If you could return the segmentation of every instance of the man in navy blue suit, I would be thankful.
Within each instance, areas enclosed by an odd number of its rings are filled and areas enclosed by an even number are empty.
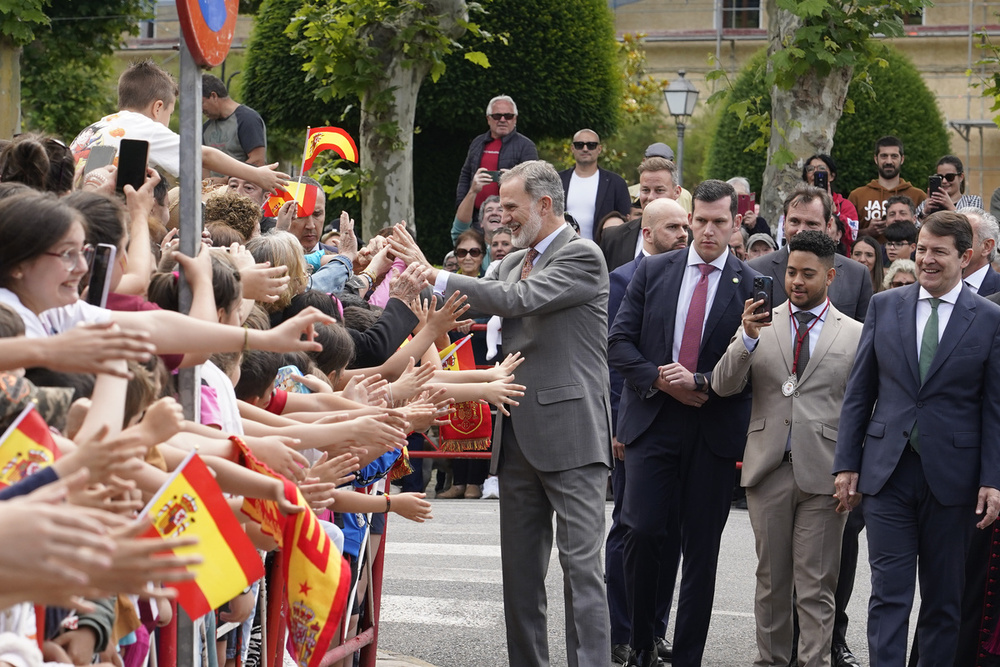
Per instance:
[[[626,529],[621,520],[626,478],[624,462],[624,447],[615,437],[619,406],[624,379],[614,369],[610,369],[610,380],[614,465],[611,476],[614,499],[611,527],[607,536],[605,559],[607,594],[611,625],[612,663],[624,665],[628,660],[631,623],[626,592],[624,562],[624,542]],[[628,285],[640,263],[647,257],[688,247],[689,215],[677,201],[668,197],[649,202],[644,210],[641,222],[642,248],[638,257],[611,272],[608,309],[609,325],[613,322],[623,299]],[[679,541],[674,534],[662,563],[656,618],[656,640],[658,657],[665,660],[672,659],[672,646],[665,638],[666,629],[680,555]]]
[[[742,455],[750,410],[749,390],[723,399],[710,391],[710,374],[741,323],[744,302],[751,296],[754,271],[728,252],[728,239],[740,223],[735,190],[723,181],[709,180],[699,185],[693,193],[694,207],[690,222],[694,239],[692,247],[646,258],[636,269],[609,335],[609,362],[625,379],[617,426],[617,440],[624,444],[627,479],[622,519],[628,530],[625,543],[626,580],[631,609],[631,646],[634,652],[629,664],[647,667],[656,664],[655,632],[658,579],[672,526],[678,533],[684,558],[673,645],[673,664],[678,667],[700,666],[711,617],[720,540],[729,512],[735,462]]]
[[[984,297],[1000,292],[1000,275],[991,266],[997,255],[997,244],[1000,239],[1000,225],[995,217],[983,209],[975,207],[967,207],[957,210],[968,219],[973,229],[973,254],[969,264],[963,271],[963,280],[974,293]]]
[[[992,524],[1000,510],[1000,404],[995,399],[1000,391],[1000,309],[973,293],[962,281],[962,272],[972,258],[973,230],[964,215],[946,211],[929,215],[920,229],[916,250],[917,284],[876,294],[871,301],[842,409],[834,466],[840,512],[855,507],[864,493],[872,582],[868,626],[869,654],[872,667],[905,665],[908,624],[914,593],[914,572],[920,579],[921,602],[917,630],[921,665],[952,665],[957,651],[966,555],[974,528],[984,529]]]

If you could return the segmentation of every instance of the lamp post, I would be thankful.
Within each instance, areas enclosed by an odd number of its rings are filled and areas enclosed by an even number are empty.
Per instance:
[[[692,115],[696,105],[699,93],[696,87],[685,76],[685,70],[679,70],[677,78],[672,81],[664,91],[664,97],[670,114],[674,117],[677,129],[678,138],[676,155],[677,177],[677,185],[682,185],[683,175],[683,148],[685,125],[686,118]]]

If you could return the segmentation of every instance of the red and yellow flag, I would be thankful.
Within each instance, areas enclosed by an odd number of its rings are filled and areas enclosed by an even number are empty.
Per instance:
[[[439,427],[440,437],[440,449],[444,451],[484,451],[490,449],[492,432],[492,422],[488,404],[480,400],[454,404],[454,411],[450,416],[448,424],[443,424]],[[470,334],[440,351],[439,355],[445,370],[466,370],[475,369],[475,362],[471,345],[468,344],[472,337]]]
[[[333,150],[344,159],[356,163],[358,162],[358,151],[355,142],[345,130],[336,127],[329,126],[325,127],[313,128],[308,131],[302,170],[304,172],[310,169],[317,154],[325,150]]]
[[[198,544],[173,550],[178,556],[197,554],[203,558],[203,563],[188,567],[197,574],[193,581],[165,584],[178,590],[178,602],[192,619],[198,618],[231,600],[264,574],[263,564],[255,548],[245,533],[205,463],[192,451],[159,490],[140,515],[140,519],[147,518],[152,523],[142,537],[159,537],[195,536],[199,538]]]
[[[61,455],[53,439],[46,423],[33,405],[29,404],[0,437],[0,489],[8,487],[52,464]]]
[[[298,202],[296,217],[305,217],[310,215],[314,212],[319,193],[319,187],[310,184],[289,182],[284,189],[280,188],[266,200],[263,209],[265,216],[276,217],[280,209],[284,203],[294,200]]]
[[[281,515],[274,501],[246,497],[243,512],[260,523],[262,531],[275,539],[281,550],[288,600],[288,629],[299,667],[318,667],[328,649],[338,638],[338,631],[346,607],[351,585],[350,568],[336,548],[296,486],[259,461],[239,438],[230,437],[243,451],[243,464],[252,470],[284,480],[286,500],[306,509],[303,513],[291,516]]]

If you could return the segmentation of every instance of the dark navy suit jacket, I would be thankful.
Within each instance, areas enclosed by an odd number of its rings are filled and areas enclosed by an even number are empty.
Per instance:
[[[849,378],[840,421],[833,472],[850,471],[859,472],[859,490],[864,494],[878,494],[897,466],[916,420],[920,434],[920,458],[928,485],[937,500],[945,506],[975,504],[979,486],[1000,487],[1000,401],[995,400],[1000,394],[1000,309],[963,286],[923,385],[919,379],[916,331],[916,306],[919,296],[919,284],[877,293],[870,302],[853,370]]]
[[[658,374],[658,366],[671,363],[675,317],[679,290],[687,264],[688,248],[650,257],[639,264],[628,287],[609,337],[609,358],[611,365],[625,377],[616,434],[619,441],[628,444],[646,431],[662,410],[668,410],[670,419],[698,420],[704,439],[717,456],[740,459],[743,452],[751,405],[750,389],[729,397],[720,397],[710,390],[708,400],[700,409],[683,405],[664,392],[652,390]],[[709,377],[740,326],[745,302],[751,295],[753,278],[759,274],[729,253],[706,323],[696,370]]]
[[[640,263],[646,258],[641,254],[632,261],[616,269],[609,274],[610,286],[609,293],[608,314],[609,330],[613,323],[625,295],[628,285]],[[610,384],[610,397],[612,420],[612,435],[617,434],[618,411],[624,382],[624,378],[614,368],[609,366]]]

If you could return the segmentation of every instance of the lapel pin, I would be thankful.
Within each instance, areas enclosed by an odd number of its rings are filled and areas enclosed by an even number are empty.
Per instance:
[[[740,281],[738,277],[734,277],[733,276],[732,281],[734,284],[738,284]]]

